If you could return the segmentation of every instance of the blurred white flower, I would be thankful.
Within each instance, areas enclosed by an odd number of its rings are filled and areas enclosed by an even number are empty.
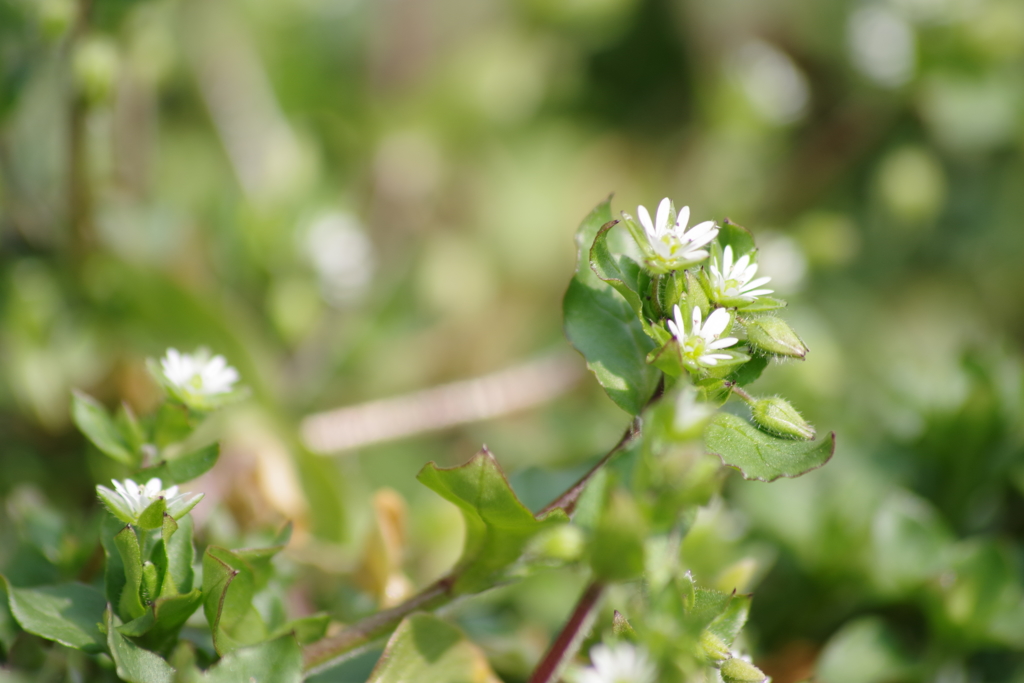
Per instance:
[[[847,20],[847,38],[851,60],[856,68],[878,85],[889,88],[896,88],[908,82],[913,75],[915,64],[915,36],[911,25],[898,14],[883,6],[871,5],[858,8]]]
[[[703,323],[700,308],[695,306],[692,311],[691,324],[687,332],[679,306],[675,305],[673,312],[674,319],[668,321],[668,328],[675,338],[679,341],[684,364],[693,369],[716,366],[722,360],[729,360],[733,358],[733,354],[713,352],[735,345],[739,339],[733,337],[719,338],[730,323],[732,318],[725,308],[716,308]]]
[[[759,266],[752,261],[752,254],[745,254],[734,262],[734,255],[731,246],[725,246],[721,263],[714,257],[709,266],[712,300],[724,306],[738,306],[752,302],[761,296],[773,293],[773,289],[758,289],[770,281],[770,277],[753,278]]]
[[[769,122],[780,125],[795,122],[806,114],[810,100],[810,87],[806,77],[791,57],[778,48],[764,41],[754,40],[745,44],[738,52],[736,58],[736,71],[742,88],[757,114]]]
[[[375,266],[373,246],[355,217],[349,214],[337,211],[328,211],[317,216],[313,219],[305,236],[303,249],[316,270],[324,299],[333,306],[345,304],[359,298],[369,285]]]
[[[643,649],[627,643],[619,643],[611,646],[600,644],[590,649],[590,657],[592,666],[580,671],[576,678],[576,683],[655,683],[657,674],[657,670]]]
[[[171,347],[161,361],[162,372],[169,384],[184,391],[207,396],[229,393],[239,378],[238,372],[232,367],[228,365],[224,357],[220,355],[210,357],[208,350],[200,349],[194,354],[183,354]]]
[[[672,428],[680,438],[699,438],[703,432],[704,427],[717,411],[712,405],[699,401],[695,390],[692,386],[686,385],[677,394]]]
[[[159,499],[164,499],[166,506],[166,512],[175,519],[179,519],[193,508],[204,497],[203,493],[178,493],[178,486],[173,486],[163,489],[160,478],[152,478],[144,484],[139,484],[129,478],[121,482],[112,479],[114,490],[98,485],[97,493],[109,511],[126,523],[137,524],[143,512]]]
[[[704,221],[687,230],[690,213],[689,207],[685,206],[679,211],[678,216],[672,217],[673,210],[669,198],[664,198],[660,203],[653,221],[647,209],[642,205],[638,207],[638,218],[643,230],[644,241],[637,239],[639,245],[645,254],[648,267],[656,273],[664,273],[685,268],[700,262],[707,258],[709,253],[704,247],[714,240],[719,230],[713,221]],[[626,216],[627,223],[631,222],[631,218]]]

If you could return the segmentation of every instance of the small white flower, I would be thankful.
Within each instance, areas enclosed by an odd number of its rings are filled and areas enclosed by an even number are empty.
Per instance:
[[[140,515],[159,499],[165,500],[166,512],[175,519],[179,519],[188,512],[203,498],[204,494],[179,493],[176,485],[163,489],[160,478],[152,478],[144,484],[139,484],[129,478],[121,482],[112,479],[114,490],[98,485],[97,493],[108,509],[121,520],[130,524],[138,524]]]
[[[701,367],[714,367],[722,360],[729,360],[733,358],[733,354],[713,352],[732,346],[739,340],[733,337],[719,338],[731,321],[729,313],[723,308],[716,308],[702,324],[702,315],[699,307],[695,306],[692,311],[691,322],[688,333],[680,309],[677,304],[673,309],[674,319],[668,321],[668,328],[680,345],[684,363],[693,369]]]
[[[611,646],[597,645],[590,650],[591,666],[581,671],[576,679],[577,683],[655,683],[657,674],[657,670],[643,649],[627,643],[619,643]]]
[[[677,435],[686,438],[695,438],[701,435],[706,424],[717,411],[714,407],[706,403],[698,401],[697,393],[692,386],[686,386],[677,393],[673,422],[672,426]]]
[[[208,350],[201,349],[194,354],[183,354],[170,347],[161,363],[164,374],[170,384],[178,388],[206,396],[228,393],[239,378],[238,372],[232,367],[227,365],[225,358],[219,354],[210,358]]]
[[[656,273],[664,273],[685,268],[700,262],[707,258],[709,253],[704,247],[716,238],[719,230],[713,221],[704,221],[687,230],[690,213],[689,206],[684,206],[672,222],[671,201],[666,197],[660,202],[653,222],[647,209],[643,206],[638,206],[638,219],[644,230],[645,242],[641,242],[640,246],[647,258],[647,266]]]
[[[721,304],[729,306],[738,306],[752,302],[761,296],[773,293],[773,289],[758,289],[770,281],[770,276],[753,279],[759,266],[751,261],[751,254],[745,254],[735,261],[731,246],[726,246],[720,265],[717,258],[713,258],[709,267],[712,299]]]

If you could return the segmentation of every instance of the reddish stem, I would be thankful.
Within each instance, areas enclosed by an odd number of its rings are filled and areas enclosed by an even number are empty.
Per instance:
[[[604,584],[595,581],[588,586],[580,598],[570,618],[537,667],[528,683],[555,683],[564,667],[577,652],[593,621],[595,609],[604,589]]]

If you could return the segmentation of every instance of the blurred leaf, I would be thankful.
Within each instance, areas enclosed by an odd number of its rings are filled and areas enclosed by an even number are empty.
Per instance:
[[[165,513],[164,517],[161,537],[153,551],[152,557],[162,576],[160,595],[166,597],[191,591],[193,583],[193,574],[192,563],[194,558],[193,535],[193,523],[190,515],[186,515],[176,522],[170,515]]]
[[[631,307],[646,332],[648,325],[643,313],[642,288],[642,280],[647,278],[642,269],[627,256],[621,256],[618,261],[609,249],[607,242],[609,231],[617,225],[619,221],[611,220],[603,225],[598,232],[589,253],[589,264],[594,273],[604,282],[616,290]]]
[[[194,428],[193,420],[187,408],[177,403],[165,400],[160,406],[155,417],[155,423],[153,429],[153,442],[161,451],[167,447],[185,440],[192,432]]]
[[[451,573],[456,579],[454,591],[464,593],[474,593],[492,586],[506,575],[509,567],[519,559],[528,541],[541,530],[568,521],[567,515],[559,508],[539,520],[515,496],[494,456],[485,448],[465,464],[454,468],[440,468],[432,462],[427,464],[416,477],[425,485],[460,508],[466,525],[465,540],[461,558]]]
[[[138,456],[133,452],[116,424],[101,404],[91,397],[79,391],[74,391],[72,401],[72,416],[76,425],[82,432],[99,450],[113,459],[131,467],[138,466]]]
[[[827,643],[818,661],[816,678],[823,683],[881,683],[907,679],[913,671],[912,661],[898,648],[893,632],[879,617],[863,617],[845,624]]]
[[[222,655],[239,647],[256,643],[267,639],[267,629],[262,619],[251,603],[255,590],[255,576],[249,563],[230,550],[210,545],[203,556],[203,581],[204,613],[211,628],[215,650]]]
[[[265,586],[272,573],[271,561],[275,555],[285,548],[292,534],[293,524],[289,522],[282,527],[275,537],[270,546],[259,548],[248,548],[236,549],[231,552],[246,562],[253,573],[256,591]]]
[[[958,556],[952,566],[951,581],[941,587],[941,604],[943,608],[943,626],[962,641],[976,646],[997,644],[1019,648],[1024,647],[1024,588],[1021,584],[1019,561],[1009,546],[989,540],[972,540],[963,542],[953,550]]]
[[[148,505],[138,516],[135,524],[140,528],[149,531],[162,527],[165,513],[167,507],[165,498],[161,496]]]
[[[768,364],[768,357],[760,355],[753,355],[750,360],[742,365],[730,374],[726,379],[741,387],[749,385],[758,379]]]
[[[760,430],[741,418],[729,413],[719,413],[711,422],[705,432],[705,443],[708,450],[721,458],[724,464],[740,471],[746,479],[770,482],[782,477],[796,477],[825,464],[833,455],[835,443],[834,432],[816,442],[793,441],[772,436]]]
[[[947,566],[954,538],[929,503],[904,490],[898,490],[889,496],[876,513],[872,525],[871,548],[875,582],[888,593],[900,594],[934,577]]]
[[[144,469],[140,473],[141,480],[146,481],[154,477],[159,478],[165,487],[185,483],[197,478],[211,469],[217,463],[220,453],[219,444],[215,443],[191,452],[160,461],[157,465]]]
[[[248,681],[265,681],[269,683],[298,683],[303,680],[301,649],[293,636],[287,635],[251,646],[239,648],[227,654],[215,665],[207,671],[202,679],[203,683],[236,683]]]
[[[402,621],[390,639],[385,650],[367,683],[404,683],[414,681],[418,683],[500,683],[479,648],[465,638],[461,631],[438,618],[427,614],[413,614]]]
[[[118,619],[108,610],[105,615],[108,647],[115,664],[118,677],[130,683],[174,683],[174,669],[160,656],[136,645],[118,631]]]
[[[175,642],[180,631],[187,620],[199,607],[203,602],[202,591],[197,588],[189,593],[167,597],[158,598],[147,606],[145,614],[116,628],[124,635],[138,638],[138,643],[148,649],[162,651],[168,649]]]
[[[727,644],[731,646],[739,634],[746,622],[749,614],[752,599],[750,595],[731,594],[726,607],[710,624],[707,629]]]
[[[0,583],[5,589],[11,614],[24,630],[67,646],[89,652],[100,652],[104,650],[104,639],[98,628],[106,603],[102,594],[94,588],[78,583],[73,583],[33,588],[14,588],[4,576],[0,574]]]
[[[594,209],[581,225],[577,233],[577,242],[580,247],[580,258],[575,276],[571,282],[563,300],[564,328],[569,341],[586,359],[589,368],[613,401],[632,415],[638,414],[654,392],[661,373],[645,361],[656,345],[644,331],[641,323],[631,305],[619,297],[613,289],[596,277],[589,267],[589,247],[583,246],[583,241],[598,233],[599,227],[610,221],[610,208],[607,200]]]
[[[596,577],[602,580],[613,582],[630,580],[638,577],[644,572],[644,544],[648,534],[648,526],[633,497],[624,491],[617,489],[613,489],[607,501],[590,545],[591,551],[590,564]]]

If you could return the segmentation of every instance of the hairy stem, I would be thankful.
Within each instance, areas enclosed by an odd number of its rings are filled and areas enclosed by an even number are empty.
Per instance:
[[[599,582],[593,582],[585,589],[568,621],[534,671],[528,683],[553,683],[558,680],[559,675],[578,650],[581,643],[592,625],[595,615],[595,610],[605,586]]]

